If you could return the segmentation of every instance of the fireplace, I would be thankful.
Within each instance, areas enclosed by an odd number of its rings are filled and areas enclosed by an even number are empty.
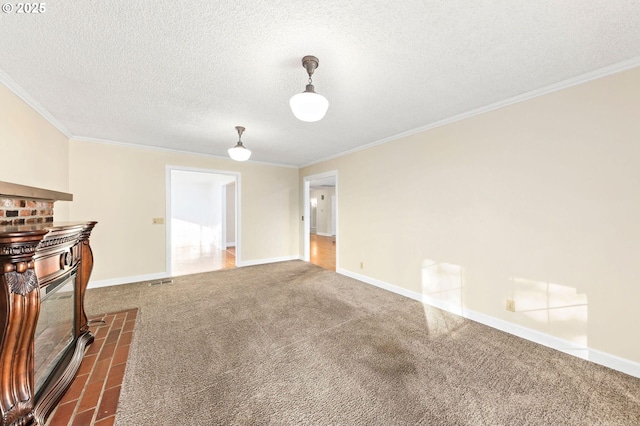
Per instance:
[[[93,336],[89,331],[84,306],[84,295],[93,266],[93,257],[88,238],[97,222],[58,223],[36,217],[28,217],[32,213],[54,214],[45,208],[43,212],[34,207],[39,201],[28,197],[50,197],[53,201],[60,193],[15,185],[8,188],[36,190],[27,194],[7,194],[7,184],[0,182],[0,196],[4,209],[0,211],[9,223],[0,226],[0,426],[14,425],[19,426],[44,425],[47,417],[72,382],[83,358],[86,347],[93,342]],[[6,215],[7,209],[13,213]]]
[[[74,340],[74,291],[75,273],[64,280],[40,289],[40,310],[34,337],[34,393],[38,395],[66,353],[70,350]]]

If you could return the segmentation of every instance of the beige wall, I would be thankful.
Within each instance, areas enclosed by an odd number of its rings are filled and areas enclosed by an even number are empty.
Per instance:
[[[225,159],[70,140],[2,84],[0,86],[0,141],[6,160],[0,170],[0,180],[70,193],[74,195],[74,202],[55,202],[55,220],[96,220],[100,222],[92,236],[92,246],[96,259],[91,281],[126,280],[131,277],[162,274],[166,271],[165,227],[151,224],[152,217],[165,217],[166,165],[232,171],[241,173],[241,216],[242,235],[240,260],[245,264],[299,257],[297,169],[250,163],[239,163]]]
[[[302,254],[301,177],[337,169],[339,186],[338,238],[339,268],[518,325],[640,363],[640,345],[631,330],[640,321],[638,277],[640,273],[640,198],[637,194],[640,183],[640,119],[640,69],[633,69],[299,170],[256,164],[243,164],[216,158],[69,140],[4,86],[0,85],[0,145],[10,154],[0,170],[0,180],[74,193],[73,203],[56,203],[56,220],[99,220],[91,241],[97,259],[92,280],[111,280],[165,272],[165,227],[151,224],[151,217],[165,217],[165,165],[241,172],[242,261],[250,263]],[[515,300],[517,313],[507,312],[504,307],[506,298]]]
[[[68,165],[68,138],[19,98],[4,85],[0,84],[0,144],[3,154],[3,160],[0,169],[0,181],[8,182],[58,191],[69,192]],[[68,216],[68,202],[55,202],[55,220],[66,220]]]
[[[165,260],[165,226],[152,225],[152,217],[165,217],[166,165],[203,169],[238,172],[241,176],[241,259],[244,264],[298,256],[298,206],[297,169],[250,163],[238,163],[230,160],[158,150],[140,149],[130,147],[70,140],[70,189],[75,198],[70,210],[72,220],[95,220],[99,222],[92,235],[92,246],[96,260],[92,280],[111,280],[164,273],[166,269]]]
[[[303,177],[331,170],[338,170],[338,220],[339,268],[450,304],[640,363],[640,342],[632,331],[640,321],[640,284],[640,196],[640,67],[526,101],[305,168],[300,171],[300,188]],[[504,305],[507,298],[515,300],[517,313],[507,312]]]

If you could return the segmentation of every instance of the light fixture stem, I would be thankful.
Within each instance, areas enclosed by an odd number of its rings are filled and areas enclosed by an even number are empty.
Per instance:
[[[241,137],[245,129],[245,128],[241,126],[237,126],[235,127],[238,133],[239,137],[239,142],[241,141]]]

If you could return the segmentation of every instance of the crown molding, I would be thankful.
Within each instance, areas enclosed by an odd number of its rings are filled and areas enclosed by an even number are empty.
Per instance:
[[[383,144],[404,138],[455,122],[544,95],[555,92],[640,66],[640,56],[605,67],[556,83],[482,107],[465,112],[407,131],[372,142],[349,150],[298,166],[248,160],[248,163],[260,164],[264,165],[299,169],[334,159],[342,157]],[[38,102],[0,68],[0,82],[39,114],[53,126],[68,138],[73,140],[116,145],[132,148],[156,150],[178,153],[205,156],[220,159],[230,159],[226,157],[181,150],[157,147],[74,135],[71,131],[52,115]]]
[[[239,163],[237,161],[233,160],[229,157],[183,150],[146,145],[122,142],[111,140],[79,136],[70,137],[71,140],[79,142],[85,142],[119,146],[127,148],[156,151],[173,153],[187,155],[193,155],[232,161],[235,163]],[[249,163],[277,167],[298,169],[298,166],[265,162],[250,160],[248,160],[241,163]]]
[[[72,132],[51,114],[38,102],[1,69],[0,70],[0,83],[4,84],[7,88],[17,96],[46,120],[69,139],[73,137]]]
[[[631,59],[576,76],[538,89],[459,114],[404,132],[385,138],[315,161],[299,166],[301,168],[317,164],[334,159],[346,156],[359,151],[365,150],[369,148],[404,138],[442,126],[514,104],[555,92],[624,71],[640,66],[640,55]]]

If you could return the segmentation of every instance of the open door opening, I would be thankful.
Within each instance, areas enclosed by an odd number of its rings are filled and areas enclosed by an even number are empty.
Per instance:
[[[171,168],[167,171],[168,198],[167,219],[167,265],[171,276],[185,275],[235,267],[236,263],[237,193],[237,176],[231,173],[203,170]]]
[[[319,175],[308,176],[304,178],[305,215],[308,219],[304,227],[305,260],[309,262],[330,270],[336,270],[337,266],[338,235],[337,216],[338,209],[337,182],[337,172],[333,171]]]

